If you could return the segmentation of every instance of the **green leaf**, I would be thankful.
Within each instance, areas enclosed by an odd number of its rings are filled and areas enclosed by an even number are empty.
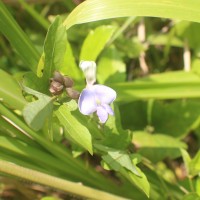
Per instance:
[[[173,18],[181,20],[186,20],[191,21],[200,22],[200,15],[199,11],[200,7],[200,2],[197,0],[167,0],[169,1],[161,0],[156,0],[152,3],[151,1],[145,0],[138,2],[138,0],[125,1],[123,0],[100,0],[102,1],[96,0],[87,0],[75,8],[71,14],[65,19],[64,24],[68,30],[72,25],[101,20],[111,18],[121,17],[136,16],[151,16],[156,17]]]
[[[10,75],[4,71],[0,69],[0,95],[1,101],[6,104],[10,106],[9,107],[16,109],[22,110],[26,104],[26,102],[22,94],[22,91],[19,85],[15,79]]]
[[[136,168],[136,167],[132,162],[131,158],[130,157],[127,153],[121,151],[115,150],[117,151],[112,150],[114,151],[108,151],[108,154],[102,156],[103,159],[111,168],[112,169],[116,171],[120,171],[123,167],[124,168],[130,171],[134,174],[138,176],[140,176],[140,174]]]
[[[61,72],[66,75],[70,77],[74,80],[81,82],[83,82],[84,78],[83,79],[83,74],[79,68],[76,63],[75,58],[73,54],[71,46],[69,42],[67,40],[66,45],[66,49],[64,57],[64,60],[61,66],[58,68],[60,72]]]
[[[57,199],[59,198],[48,196],[50,197],[44,197],[40,200],[59,200],[61,199]]]
[[[70,110],[67,105],[63,105],[59,107],[59,108],[55,113],[59,120],[62,125],[64,126],[69,138],[71,139],[85,149],[86,149],[91,153],[89,154],[93,154],[92,143],[92,138],[90,133],[88,129],[83,125],[71,114]]]
[[[47,34],[45,41],[44,48],[44,54],[45,58],[44,63],[44,72],[43,77],[44,75],[45,80],[49,81],[49,80],[52,76],[54,71],[60,68],[64,60],[65,53],[66,49],[66,45],[67,39],[66,31],[63,25],[62,26],[62,21],[60,17],[58,15],[50,27]]]
[[[163,158],[168,157],[176,158],[176,157],[180,156],[180,148],[185,148],[187,147],[185,143],[181,142],[178,140],[172,137],[166,135],[158,134],[153,134],[142,132],[133,132],[133,136],[132,140],[135,146],[139,149],[138,152],[139,153],[146,157],[150,159],[151,161],[156,162],[163,159]]]
[[[199,175],[196,181],[195,187],[196,191],[196,192],[200,197],[200,177]]]
[[[23,85],[25,85],[27,87],[42,93],[48,93],[48,88],[46,87],[50,87],[50,83],[47,83],[47,80],[45,83],[44,79],[36,77],[38,76],[32,72],[28,72],[24,74],[23,81]]]
[[[152,124],[150,124],[154,127],[155,131],[155,132],[164,133],[168,134],[175,137],[182,138],[186,136],[191,130],[195,130],[199,124],[200,122],[200,104],[199,100],[179,100],[181,101],[168,102],[170,103],[158,102],[154,103],[152,111]]]
[[[187,173],[188,176],[190,172],[189,165],[191,161],[190,155],[189,154],[185,149],[181,149],[181,152],[182,156],[185,166]]]
[[[150,99],[148,98],[162,99],[195,98],[200,97],[200,79],[198,75],[191,72],[188,72],[178,71],[176,72],[168,72],[160,74],[151,75],[147,77],[138,79],[138,80],[130,82],[116,83],[109,84],[109,86],[116,90],[116,91],[118,95],[116,100],[119,101],[131,101],[139,99]]]
[[[141,168],[136,167],[136,170],[139,172],[140,176],[140,177],[130,172],[128,172],[128,177],[130,181],[134,184],[142,191],[147,195],[148,198],[150,194],[150,185],[145,175],[140,169]]]
[[[189,166],[190,173],[193,177],[194,176],[200,173],[200,150],[199,150],[193,159],[190,161]]]
[[[195,193],[191,193],[186,195],[183,197],[183,200],[200,200],[200,196],[199,196]]]
[[[38,63],[39,59],[39,54],[38,52],[33,45],[29,38],[23,31],[14,19],[10,14],[2,2],[1,0],[0,3],[0,32],[2,32],[4,36],[8,39],[11,44],[16,50],[19,54],[22,59],[29,69],[30,68],[35,74],[36,72],[36,67]]]
[[[59,70],[62,65],[63,65],[66,48],[67,37],[65,28],[63,27],[61,18],[58,16],[51,25],[48,30],[44,45],[44,52],[40,58],[37,70],[37,77],[35,74],[31,73],[27,73],[25,76],[25,81],[24,83],[26,86],[46,94],[49,94],[49,81],[52,76],[53,78],[53,75],[54,71]]]
[[[29,88],[25,87],[24,88],[24,89],[26,92],[35,96],[38,97],[38,100],[37,100],[26,105],[26,106],[23,111],[23,115],[26,122],[31,128],[37,131],[38,130],[42,128],[48,116],[52,114],[53,108],[53,101],[54,99],[44,94],[38,92]]]
[[[200,121],[199,114],[200,116],[200,104],[199,100],[191,100],[183,99],[185,100],[167,101],[153,101],[151,108],[150,107],[149,101],[134,101],[120,106],[120,111],[123,125],[124,129],[139,130],[149,130],[150,132],[163,133],[178,138],[182,138],[186,136],[191,130],[195,130],[199,125]],[[151,112],[149,114],[149,107]],[[132,112],[128,111],[132,110]]]
[[[124,150],[127,149],[131,142],[132,137],[130,131],[124,130],[121,125],[121,120],[119,111],[118,106],[117,104],[113,104],[114,106],[113,110],[114,110],[115,115],[113,116],[109,116],[108,120],[107,121],[103,130],[104,132],[104,138],[101,142],[101,144],[112,148],[120,150]]]
[[[97,67],[97,78],[99,82],[99,83],[103,84],[105,83],[120,82],[125,81],[126,75],[125,73],[126,69],[125,63],[122,60],[121,56],[115,47],[111,47],[104,52],[99,60]]]
[[[179,36],[183,41],[186,40],[190,48],[193,48],[195,50],[199,49],[200,47],[199,37],[200,25],[199,23],[194,23],[182,21],[178,23],[177,23],[174,28],[175,28],[178,38]]]
[[[95,61],[109,40],[113,34],[116,28],[117,27],[109,26],[101,26],[92,31],[91,31],[85,40],[82,47],[80,56],[80,60],[91,61]]]
[[[187,146],[186,144],[180,141],[179,140],[167,135],[157,134],[152,134],[144,132],[133,132],[133,136],[132,140],[136,145],[137,147],[142,148],[150,148],[148,147],[157,148],[186,148]]]

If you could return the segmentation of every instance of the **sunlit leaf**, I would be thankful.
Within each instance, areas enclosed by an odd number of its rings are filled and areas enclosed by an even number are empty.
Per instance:
[[[53,73],[56,69],[59,69],[63,62],[66,48],[67,35],[66,34],[65,28],[63,27],[61,18],[58,15],[50,27],[47,34],[44,45],[44,54],[45,58],[44,65],[44,75],[43,73],[44,78],[48,80],[52,77]]]
[[[35,74],[29,73],[25,74],[25,81],[24,83],[26,86],[46,94],[48,94],[49,84],[50,78],[54,77],[53,76],[54,71],[59,70],[62,65],[63,65],[66,48],[67,37],[65,28],[63,27],[61,18],[58,16],[51,25],[48,30],[44,44],[44,52],[40,58],[37,70],[37,78]]]
[[[186,195],[183,197],[183,200],[200,200],[200,196],[199,196],[195,193],[191,193]]]
[[[21,110],[26,104],[26,102],[22,94],[22,91],[19,85],[15,79],[10,75],[4,71],[0,69],[0,97],[2,102],[10,106],[12,108]]]
[[[193,159],[190,161],[189,166],[190,173],[193,177],[194,176],[200,173],[200,150],[199,150]]]
[[[138,152],[139,153],[140,153],[151,160],[155,162],[161,160],[166,157],[172,157],[174,158],[180,156],[180,148],[185,148],[187,147],[186,144],[172,137],[166,135],[158,134],[153,134],[142,132],[133,132],[133,136],[132,141],[137,148],[139,149]]]
[[[110,1],[104,0],[99,1],[97,0],[88,0],[76,7],[70,15],[65,19],[64,23],[67,29],[74,25],[88,22],[111,18],[121,17],[134,16],[151,16],[156,17],[173,18],[181,20],[187,20],[191,21],[200,22],[200,13],[199,15],[200,2],[197,0],[167,0],[169,1],[161,0],[155,0],[152,2],[147,0],[143,0],[139,2],[136,0],[127,1],[121,0],[108,0]]]
[[[118,96],[116,100],[119,101],[128,101],[142,99],[147,99],[151,98],[160,99],[174,99],[191,98],[195,98],[200,97],[200,80],[199,76],[191,72],[188,72],[179,71],[175,72],[166,72],[166,73],[150,75],[149,77],[142,78],[135,81],[109,84],[112,88],[116,90]]]
[[[104,52],[99,60],[97,67],[97,78],[99,82],[99,83],[103,84],[105,83],[120,82],[125,81],[126,76],[125,72],[126,68],[125,63],[123,62],[119,52],[116,50],[117,49],[113,47],[108,49]]]
[[[136,168],[140,175],[140,177],[130,172],[128,172],[129,177],[128,177],[130,180],[132,182],[142,191],[149,197],[150,193],[150,185],[145,175],[140,169],[141,168],[136,167]]]
[[[67,133],[70,139],[71,139],[81,146],[85,149],[86,149],[91,153],[89,154],[93,154],[92,143],[92,139],[91,135],[89,131],[85,126],[78,122],[76,118],[71,114],[70,109],[66,106],[68,105],[63,105],[59,107],[59,108],[56,112],[56,116],[57,116],[61,124],[64,126]]]
[[[136,168],[136,167],[132,162],[130,157],[127,153],[120,151],[108,151],[108,154],[102,156],[103,160],[114,170],[116,171],[120,171],[123,167],[124,168],[130,171],[135,174],[135,175],[140,176],[140,174]]]
[[[64,74],[70,77],[76,81],[82,82],[81,81],[84,83],[84,79],[83,74],[79,67],[77,66],[75,58],[73,54],[71,46],[69,42],[67,40],[66,45],[66,49],[64,57],[64,61],[63,62],[60,66],[60,68],[58,65],[58,70]],[[76,82],[75,83],[76,85]]]
[[[109,40],[114,32],[114,31],[116,28],[112,26],[101,26],[92,31],[91,31],[85,40],[82,47],[80,57],[80,62],[81,60],[90,61],[96,61],[96,60],[98,56],[101,52],[106,44]]]
[[[38,92],[29,88],[25,87],[24,88],[24,89],[26,92],[35,96],[39,99],[37,100],[26,105],[26,106],[23,111],[23,115],[26,122],[32,129],[37,130],[41,129],[43,127],[44,123],[48,116],[52,114],[53,108],[53,98],[50,97],[44,94]]]

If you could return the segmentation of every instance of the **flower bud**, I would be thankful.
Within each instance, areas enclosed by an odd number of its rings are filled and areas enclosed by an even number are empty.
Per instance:
[[[62,84],[63,84],[64,81],[64,77],[57,71],[54,72],[54,77],[51,79],[53,80]]]
[[[64,86],[59,82],[53,80],[50,85],[49,92],[50,90],[50,93],[54,95],[58,95],[62,93]]]
[[[73,85],[74,84],[72,79],[68,77],[64,76],[66,77],[63,77],[64,81],[64,86],[67,88],[71,88]]]
[[[71,88],[66,88],[66,91],[69,97],[73,99],[78,99],[80,95],[81,94],[77,91]]]
[[[80,65],[80,67],[84,73],[86,79],[87,85],[93,85],[96,81],[96,63],[93,61],[81,61],[79,67]]]

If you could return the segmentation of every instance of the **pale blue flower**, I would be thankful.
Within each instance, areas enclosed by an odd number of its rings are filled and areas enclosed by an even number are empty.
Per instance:
[[[90,85],[86,88],[84,89],[80,95],[78,102],[78,106],[81,113],[85,115],[89,115],[95,112],[97,113],[97,117],[98,116],[101,123],[105,123],[107,121],[109,113],[110,115],[114,115],[114,113],[110,105],[116,98],[116,93],[112,88],[102,85],[96,84],[98,85]]]

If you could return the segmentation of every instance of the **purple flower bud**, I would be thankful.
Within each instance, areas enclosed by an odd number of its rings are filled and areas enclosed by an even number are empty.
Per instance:
[[[78,106],[81,113],[85,115],[89,115],[95,112],[96,112],[98,116],[101,123],[105,123],[107,121],[109,113],[110,115],[114,115],[114,113],[110,105],[116,98],[116,93],[112,88],[102,85],[90,85],[90,87],[84,89],[80,95],[78,102]]]
[[[66,91],[69,97],[73,99],[78,99],[80,95],[80,93],[72,88],[66,88]]]
[[[50,90],[51,94],[56,95],[58,95],[62,93],[63,89],[63,85],[59,82],[57,82],[53,80],[50,85],[49,92]]]
[[[73,87],[74,82],[73,81],[72,79],[66,76],[63,77],[64,82],[64,86],[67,88],[69,88]]]

